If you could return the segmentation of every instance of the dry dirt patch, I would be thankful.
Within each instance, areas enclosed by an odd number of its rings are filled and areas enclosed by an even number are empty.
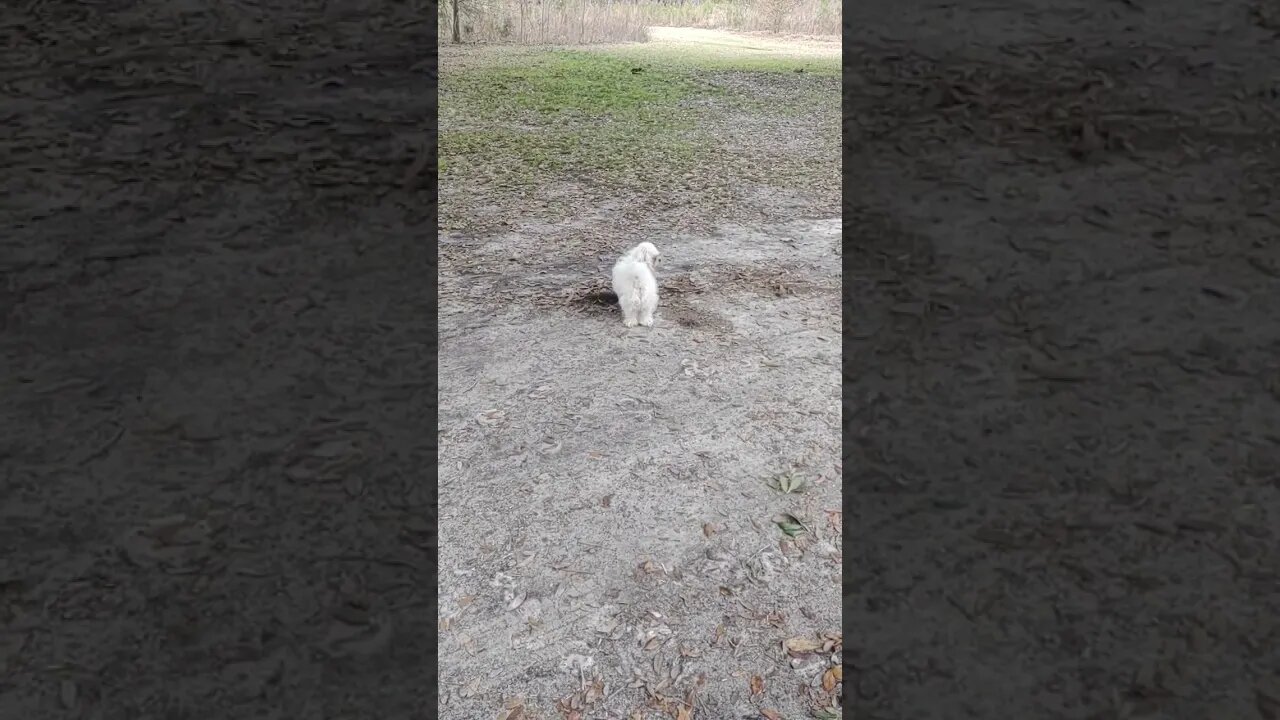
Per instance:
[[[839,313],[839,220],[795,222],[754,229],[728,225],[715,235],[654,238],[664,252],[661,281],[667,292],[654,329],[626,329],[601,298],[608,265],[537,273],[520,264],[486,278],[442,275],[441,294],[479,282],[487,289],[468,297],[507,297],[501,304],[460,299],[447,303],[455,314],[441,326],[441,570],[443,717],[476,717],[515,695],[525,697],[529,708],[550,714],[554,698],[588,703],[591,717],[626,717],[630,711],[690,708],[700,717],[737,717],[762,704],[794,718],[831,703],[833,647],[786,651],[786,638],[839,637]],[[802,479],[803,491],[785,495],[769,483],[787,470]],[[547,287],[569,288],[553,302],[534,302]],[[799,527],[774,523],[784,512],[799,518]],[[750,681],[761,677],[763,693],[752,695]]]

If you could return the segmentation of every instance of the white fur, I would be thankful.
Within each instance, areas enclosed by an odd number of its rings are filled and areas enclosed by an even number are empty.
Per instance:
[[[622,311],[624,326],[633,327],[637,324],[652,328],[659,298],[657,281],[654,272],[660,253],[651,242],[642,242],[622,256],[612,268],[612,285]]]

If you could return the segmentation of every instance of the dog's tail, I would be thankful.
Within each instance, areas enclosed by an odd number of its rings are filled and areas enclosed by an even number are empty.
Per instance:
[[[623,270],[626,276],[629,299],[633,303],[638,304],[642,302],[646,293],[646,283],[649,273],[648,269],[642,265],[637,263],[628,263]]]

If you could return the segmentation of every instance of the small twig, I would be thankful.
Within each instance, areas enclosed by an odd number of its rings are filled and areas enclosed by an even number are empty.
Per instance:
[[[818,538],[818,535],[810,528],[798,517],[792,516],[796,521],[796,522],[812,536],[816,539]]]

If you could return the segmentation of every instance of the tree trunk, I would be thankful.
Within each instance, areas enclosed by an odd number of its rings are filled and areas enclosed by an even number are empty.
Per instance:
[[[460,35],[460,0],[452,0],[452,18],[451,39],[454,44],[458,44],[461,42]]]

